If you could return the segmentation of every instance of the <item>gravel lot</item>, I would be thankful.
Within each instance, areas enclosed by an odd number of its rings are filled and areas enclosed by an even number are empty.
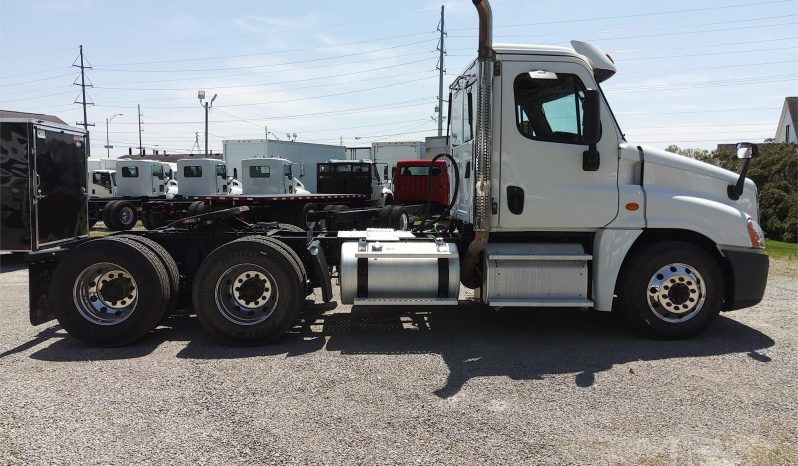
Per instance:
[[[27,273],[21,260],[3,255],[0,282],[3,324],[0,328],[0,463],[330,463],[482,463],[765,464],[798,464],[798,279],[772,275],[765,301],[755,308],[723,315],[709,332],[691,341],[644,341],[618,326],[610,315],[572,311],[519,311],[495,313],[470,302],[453,309],[378,311],[307,303],[305,320],[292,334],[265,348],[228,348],[206,338],[195,317],[178,317],[129,348],[105,349],[86,347],[69,338],[55,323],[32,328],[28,321]]]

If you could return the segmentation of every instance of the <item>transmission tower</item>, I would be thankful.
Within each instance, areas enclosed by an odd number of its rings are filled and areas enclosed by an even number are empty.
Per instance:
[[[199,142],[199,139],[198,132],[195,132],[195,142],[191,149],[190,154],[191,155],[193,155],[194,148],[196,148],[198,152],[201,150]]]
[[[75,60],[72,65],[74,67],[80,68],[80,81],[79,83],[77,77],[73,83],[73,85],[81,86],[81,92],[74,102],[82,104],[83,112],[83,121],[75,124],[83,126],[86,133],[86,148],[87,156],[90,155],[90,146],[88,127],[94,125],[93,123],[89,123],[87,117],[87,106],[94,105],[93,101],[87,96],[86,89],[88,87],[93,87],[90,81],[87,84],[86,70],[91,69],[91,65],[87,65],[88,61],[84,58],[83,45],[79,45],[79,55]]]
[[[438,136],[442,136],[443,126],[443,94],[444,84],[443,79],[446,71],[444,65],[444,56],[446,55],[445,44],[445,38],[447,34],[445,28],[444,6],[442,4],[440,20],[437,29],[440,33],[439,41],[436,50],[439,51],[439,58],[435,69],[439,70],[439,90],[437,111],[438,131]]]

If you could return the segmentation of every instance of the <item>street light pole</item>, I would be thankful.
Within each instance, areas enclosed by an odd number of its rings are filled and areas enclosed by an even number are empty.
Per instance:
[[[120,113],[114,115],[109,118],[107,116],[106,121],[106,143],[105,147],[107,150],[107,158],[110,158],[110,148],[112,148],[109,141],[109,124],[116,116],[120,116],[124,115]]]
[[[198,98],[202,107],[204,107],[205,111],[205,154],[207,157],[208,153],[208,118],[209,112],[212,107],[213,103],[217,97],[218,94],[214,94],[214,95],[210,101],[202,102],[205,98],[205,90],[198,90]]]

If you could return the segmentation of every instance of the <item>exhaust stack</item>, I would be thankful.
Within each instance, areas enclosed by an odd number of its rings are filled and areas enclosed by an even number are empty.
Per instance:
[[[491,227],[492,204],[491,191],[492,120],[493,81],[495,54],[492,45],[492,11],[488,0],[472,0],[479,16],[479,35],[477,71],[478,78],[476,132],[474,139],[475,169],[474,224],[475,237],[469,245],[466,252],[461,270],[461,283],[468,288],[478,288],[482,283],[476,272],[477,262],[488,241],[488,237]]]

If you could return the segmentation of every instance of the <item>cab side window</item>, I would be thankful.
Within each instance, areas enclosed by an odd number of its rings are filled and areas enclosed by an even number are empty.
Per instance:
[[[520,133],[530,139],[550,142],[572,144],[582,144],[583,105],[585,96],[585,86],[576,75],[561,73],[556,75],[556,79],[532,79],[527,72],[517,76],[514,83],[516,125]]]

